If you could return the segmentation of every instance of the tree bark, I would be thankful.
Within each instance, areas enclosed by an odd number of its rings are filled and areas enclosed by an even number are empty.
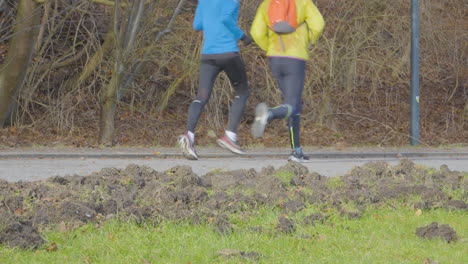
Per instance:
[[[122,26],[120,31],[117,23],[119,14],[118,10],[119,2],[120,1],[116,0],[114,8],[114,32],[116,48],[116,59],[112,79],[103,92],[104,96],[101,102],[100,127],[99,142],[104,145],[111,146],[114,142],[114,123],[116,106],[127,89],[144,66],[144,62],[137,63],[135,66],[131,67],[132,63],[128,60],[133,52],[137,34],[142,17],[145,3],[145,0],[140,0],[133,3],[132,10],[125,29]],[[180,0],[166,29],[158,33],[155,42],[159,42],[164,35],[170,33],[177,17],[180,13],[186,1],[187,0]]]
[[[114,144],[115,122],[115,112],[117,104],[117,91],[120,84],[120,78],[119,74],[115,73],[112,77],[110,82],[107,87],[103,98],[101,103],[100,120],[99,124],[100,128],[99,140],[100,144],[107,146],[111,146]]]
[[[114,144],[115,122],[115,111],[119,98],[119,94],[121,90],[121,85],[125,67],[125,60],[124,55],[130,55],[133,51],[133,43],[138,32],[138,27],[142,18],[144,7],[144,0],[139,0],[138,2],[134,2],[132,8],[131,15],[128,20],[126,27],[122,26],[120,31],[118,24],[119,20],[118,1],[115,2],[114,13],[114,32],[116,48],[115,51],[115,58],[114,71],[110,83],[105,88],[103,92],[103,97],[101,103],[100,126],[99,141],[102,145],[111,146]]]
[[[35,45],[38,29],[40,22],[40,13],[38,9],[39,5],[33,0],[21,0],[18,5],[17,15],[12,38],[9,45],[9,49],[4,63],[0,68],[0,128],[10,124],[11,118],[17,103],[17,97],[23,85],[27,70],[31,60]]]

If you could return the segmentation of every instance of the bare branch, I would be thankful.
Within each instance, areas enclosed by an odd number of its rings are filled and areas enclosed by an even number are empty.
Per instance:
[[[105,5],[110,6],[115,6],[115,3],[118,1],[113,2],[115,1],[103,0],[89,0],[87,1],[92,2]],[[129,5],[126,3],[122,3],[120,4],[116,4],[121,7],[125,7]],[[149,1],[145,1],[145,3],[149,3],[151,1],[147,0]],[[43,1],[45,1],[45,0],[41,0]],[[40,1],[42,1],[40,0],[38,0]]]
[[[139,6],[138,13],[135,18],[132,24],[133,24],[133,26],[129,35],[129,39],[128,40],[126,49],[128,50],[132,50],[131,49],[135,40],[142,16],[144,9],[145,2],[144,0],[140,0]]]
[[[114,1],[102,0],[88,0],[88,1],[97,3],[106,5],[110,6],[114,6],[115,4],[115,2]]]
[[[47,70],[50,70],[59,68],[66,67],[72,64],[77,61],[86,54],[86,50],[84,47],[81,51],[74,56],[61,62],[54,62],[50,64],[45,65],[41,65],[36,69],[36,73],[41,73]]]
[[[180,0],[178,5],[174,12],[172,17],[166,29],[165,29],[158,33],[154,42],[155,43],[159,42],[159,41],[162,37],[168,33],[172,32],[172,28],[178,15],[179,15],[186,1],[187,0]],[[122,84],[121,91],[118,96],[119,100],[122,95],[123,95],[123,91],[132,83],[135,77],[136,76],[137,76],[144,66],[146,62],[144,61],[143,61],[136,64],[131,71],[131,73],[127,75]],[[147,51],[144,57],[149,57],[150,53],[150,51]]]
[[[157,42],[166,34],[171,32],[172,30],[173,25],[175,22],[175,20],[182,10],[183,5],[185,4],[186,0],[180,0],[180,1],[176,9],[175,10],[173,15],[166,29],[158,33],[155,42]]]

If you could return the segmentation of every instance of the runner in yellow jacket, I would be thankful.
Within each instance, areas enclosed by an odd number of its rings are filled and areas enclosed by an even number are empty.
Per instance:
[[[269,5],[272,0],[266,0],[261,3],[258,9],[250,31],[251,36],[260,48],[267,52],[267,56],[279,56],[297,58],[305,60],[309,60],[308,48],[310,44],[315,44],[318,39],[322,34],[325,24],[323,17],[317,8],[311,0],[296,0],[297,20],[299,26],[295,32],[285,35],[277,35],[270,29],[268,15],[268,9]],[[283,49],[281,41],[284,45],[284,51]]]
[[[309,58],[309,45],[314,44],[322,34],[325,24],[323,17],[317,8],[311,0],[289,0],[295,1],[297,22],[298,27],[293,33],[277,35],[271,28],[268,15],[270,4],[273,0],[264,0],[258,8],[250,33],[253,39],[266,53],[269,58],[270,65],[272,72],[276,79],[283,95],[283,104],[276,107],[270,108],[263,102],[256,106],[255,120],[252,126],[252,135],[257,138],[262,137],[266,126],[272,119],[287,119],[292,151],[289,160],[300,162],[309,162],[308,157],[303,154],[300,144],[300,114],[302,110],[302,104],[301,99],[305,78],[306,62]]]

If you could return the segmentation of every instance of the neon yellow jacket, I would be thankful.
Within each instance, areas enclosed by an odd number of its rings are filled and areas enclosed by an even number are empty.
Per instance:
[[[259,7],[252,25],[250,33],[252,37],[259,47],[266,51],[268,56],[291,57],[305,60],[309,60],[308,47],[310,43],[315,44],[317,40],[322,34],[325,24],[323,17],[317,8],[311,0],[296,0],[297,19],[298,25],[306,21],[306,23],[298,27],[295,32],[288,34],[284,34],[280,36],[275,33],[269,28],[268,11],[269,5],[272,0],[264,0]]]

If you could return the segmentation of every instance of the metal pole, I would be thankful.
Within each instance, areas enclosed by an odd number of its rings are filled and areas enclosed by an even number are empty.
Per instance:
[[[418,0],[412,0],[412,27],[411,32],[412,36],[411,45],[411,145],[415,146],[420,143],[419,138],[419,87],[419,68],[420,64],[419,59],[419,13]]]

